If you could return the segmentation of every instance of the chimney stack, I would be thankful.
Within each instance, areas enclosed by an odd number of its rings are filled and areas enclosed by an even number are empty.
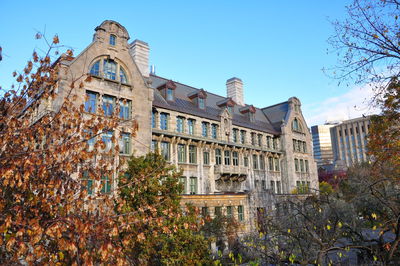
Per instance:
[[[149,45],[145,42],[135,39],[131,44],[129,48],[131,56],[132,56],[138,67],[141,73],[144,77],[149,77]]]
[[[227,95],[228,99],[229,97],[233,99],[238,105],[244,106],[243,86],[243,84],[242,80],[236,77],[235,77],[228,79],[226,83],[227,91]]]

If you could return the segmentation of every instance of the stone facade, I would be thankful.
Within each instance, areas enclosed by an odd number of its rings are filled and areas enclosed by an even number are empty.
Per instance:
[[[104,21],[100,26],[96,27],[93,42],[75,58],[61,58],[62,74],[58,89],[59,97],[53,101],[52,108],[56,110],[60,105],[64,96],[69,92],[72,80],[78,85],[86,74],[92,75],[92,81],[85,84],[83,88],[75,88],[78,92],[77,104],[85,103],[85,116],[106,115],[117,101],[123,102],[125,110],[119,115],[126,121],[111,132],[117,138],[125,137],[125,155],[142,155],[154,149],[162,153],[166,160],[182,169],[182,181],[185,186],[183,201],[192,203],[200,208],[221,209],[225,213],[229,209],[243,224],[244,231],[255,229],[257,214],[261,209],[264,213],[273,212],[279,195],[290,195],[296,188],[303,187],[302,193],[316,192],[318,186],[317,169],[312,155],[311,136],[301,111],[301,102],[294,96],[287,101],[261,109],[243,102],[243,83],[238,77],[227,81],[229,97],[220,96],[148,73],[148,62],[149,46],[144,42],[137,40],[129,44],[129,35],[125,28],[115,21]]]

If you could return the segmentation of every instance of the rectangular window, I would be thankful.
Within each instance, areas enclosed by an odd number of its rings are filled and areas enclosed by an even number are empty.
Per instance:
[[[214,212],[214,216],[217,217],[218,215],[218,217],[222,216],[222,207],[218,206],[216,206]]]
[[[262,135],[260,134],[258,134],[258,146],[262,146]]]
[[[88,91],[86,93],[85,110],[87,112],[92,113],[96,113],[97,105],[97,93]]]
[[[309,173],[309,165],[308,160],[305,160],[305,172],[308,173]]]
[[[270,181],[270,187],[273,193],[275,193],[275,182],[274,181]]]
[[[191,163],[195,164],[197,162],[196,157],[196,146],[192,145],[190,145],[189,148],[189,163]]]
[[[263,155],[259,155],[260,169],[262,170],[266,169],[265,168],[264,158]]]
[[[227,217],[231,218],[233,213],[232,208],[232,206],[227,206],[227,210],[226,208],[227,213]]]
[[[103,106],[104,115],[107,116],[112,116],[114,111],[114,106],[115,98],[111,96],[105,95],[103,95]]]
[[[295,167],[295,172],[298,172],[299,170],[299,164],[298,159],[294,159]]]
[[[178,162],[181,163],[186,163],[186,145],[182,144],[178,144],[177,148],[178,150]]]
[[[242,130],[241,129],[240,134],[241,144],[245,144],[246,138],[246,131]]]
[[[275,170],[274,169],[273,164],[273,157],[268,157],[269,169],[271,171]]]
[[[277,190],[277,194],[281,194],[281,182],[280,181],[276,181]]]
[[[102,141],[103,142],[105,146],[103,150],[104,152],[108,152],[112,149],[113,145],[112,141],[113,133],[112,131],[105,131],[107,132],[103,132],[101,137]]]
[[[303,142],[303,152],[306,153],[307,153],[307,147],[306,142]]]
[[[251,143],[252,145],[256,145],[256,133],[251,133]]]
[[[131,135],[128,133],[121,133],[119,146],[120,150],[120,154],[129,155],[131,151]]]
[[[267,148],[271,148],[271,144],[272,140],[271,136],[267,136]]]
[[[178,116],[176,121],[177,127],[176,129],[178,133],[183,133],[184,131],[184,119],[185,118],[181,117]]]
[[[273,138],[273,149],[276,150],[278,149],[278,138]]]
[[[296,181],[297,193],[299,194],[303,193],[302,190],[303,192],[302,186],[300,181]]]
[[[132,102],[129,100],[120,100],[120,118],[126,120],[130,119],[131,118]]]
[[[156,128],[156,112],[153,111],[152,114],[152,128]]]
[[[209,165],[210,163],[209,153],[208,151],[204,151],[203,154],[203,164],[205,165]]]
[[[220,165],[222,164],[221,151],[220,149],[216,149],[215,152],[215,157],[216,165]]]
[[[234,151],[232,153],[232,158],[233,164],[234,166],[238,166],[239,164],[238,152]]]
[[[300,172],[303,173],[304,171],[304,164],[303,159],[298,160],[300,161]]]
[[[173,93],[173,89],[169,88],[167,88],[167,101],[173,101],[174,99]]]
[[[293,151],[296,151],[297,149],[297,140],[293,139]]]
[[[84,171],[82,175],[82,186],[84,190],[85,188],[89,196],[93,194],[93,179],[90,178],[89,175],[88,171]]]
[[[275,171],[280,171],[280,166],[279,159],[278,158],[274,158],[274,161]]]
[[[242,205],[239,205],[238,208],[238,220],[240,221],[244,221],[244,209]]]
[[[230,151],[226,150],[224,152],[224,163],[225,165],[229,165],[231,164],[230,161]]]
[[[161,142],[161,154],[166,161],[169,161],[170,159],[170,143],[166,142]]]
[[[183,189],[182,190],[182,194],[186,194],[186,178],[185,176],[181,176],[179,180],[182,185]]]
[[[306,186],[307,193],[310,193],[310,181],[305,182],[307,183]]]
[[[103,63],[103,69],[104,77],[108,79],[115,80],[116,80],[116,72],[117,64],[112,60],[104,60]]]
[[[202,136],[204,137],[208,137],[208,131],[209,123],[206,122],[202,122]]]
[[[188,127],[188,134],[193,135],[194,133],[194,126],[195,120],[191,119],[188,119],[187,123]]]
[[[197,194],[197,177],[190,177],[190,194]]]
[[[198,107],[201,109],[205,109],[205,100],[202,98],[198,98]]]
[[[101,178],[101,193],[105,194],[106,193],[110,193],[111,191],[111,186],[112,180],[109,176],[105,175],[104,174]]]
[[[258,156],[257,155],[253,155],[252,157],[253,161],[253,169],[258,169]]]
[[[165,113],[161,113],[160,116],[160,129],[164,130],[168,130],[168,124],[169,114]]]
[[[214,124],[211,125],[211,130],[212,138],[217,139],[217,137],[218,125]]]
[[[244,166],[247,167],[249,166],[249,161],[247,156],[245,156],[244,159]]]
[[[151,146],[151,151],[154,152],[158,149],[157,146],[157,141],[153,140],[152,139]]]
[[[232,135],[233,141],[233,142],[237,143],[238,141],[238,129],[233,129]]]

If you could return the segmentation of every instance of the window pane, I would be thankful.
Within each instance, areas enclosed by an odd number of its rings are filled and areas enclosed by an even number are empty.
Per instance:
[[[221,151],[220,149],[216,149],[215,151],[215,155],[216,165],[220,165],[222,164]]]
[[[130,119],[131,115],[131,106],[132,104],[130,100],[120,100],[120,118],[127,120]]]
[[[111,138],[112,140],[113,132],[111,131],[106,132],[102,133],[102,142],[103,142],[105,146],[104,151],[107,152],[111,150],[112,148],[112,143]]]
[[[178,144],[178,162],[185,163],[186,161],[186,146],[183,144]]]
[[[120,72],[119,70],[120,78],[121,83],[125,84],[129,83],[127,81],[127,76],[125,71],[121,66],[120,68]]]
[[[120,154],[126,154],[126,155],[130,154],[130,140],[131,138],[129,133],[122,133],[120,139],[120,144],[119,142],[120,150]]]
[[[107,116],[112,116],[114,111],[114,97],[105,95],[103,95],[103,107],[104,115]]]
[[[109,44],[113,46],[115,46],[116,42],[116,36],[111,34],[109,40]]]
[[[190,194],[197,194],[197,177],[190,177]]]
[[[174,100],[173,93],[173,89],[169,88],[167,88],[167,100],[169,101],[173,101]]]
[[[108,79],[115,80],[116,80],[116,74],[117,64],[112,60],[104,60],[104,64],[103,68],[104,73],[104,77]]]
[[[160,128],[163,130],[168,130],[168,119],[169,115],[166,113],[161,113],[160,116]]]
[[[190,145],[189,148],[189,163],[196,163],[196,146]]]
[[[244,210],[243,206],[239,205],[241,206],[238,206],[238,219],[239,221],[243,221],[244,219]]]
[[[85,111],[91,113],[96,113],[97,101],[97,93],[87,91],[86,94]]]
[[[95,62],[91,68],[90,73],[92,75],[96,76],[100,76],[100,67],[99,69],[100,64],[100,60],[96,62]]]
[[[161,154],[164,158],[165,160],[169,161],[170,159],[170,143],[166,142],[161,142]]]
[[[184,118],[182,117],[177,117],[177,132],[179,133],[183,133],[184,131]]]
[[[101,193],[110,193],[111,191],[111,184],[112,180],[109,176],[103,175],[101,179]]]
[[[226,165],[230,165],[230,151],[224,151],[224,164]]]
[[[205,162],[203,162],[205,165],[209,165],[210,161],[209,160],[209,152],[203,152],[203,161]]]

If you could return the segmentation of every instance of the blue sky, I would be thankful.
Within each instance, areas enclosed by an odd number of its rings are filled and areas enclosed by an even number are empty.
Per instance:
[[[302,102],[303,112],[309,126],[323,123],[327,120],[359,116],[370,111],[366,106],[364,99],[370,97],[371,93],[370,89],[344,85],[338,86],[337,81],[331,79],[322,72],[321,68],[332,66],[336,61],[335,53],[327,54],[328,45],[327,40],[334,32],[329,20],[344,17],[345,7],[351,0],[266,1],[172,1],[65,1],[18,1],[3,0],[1,6],[3,11],[0,20],[0,45],[3,49],[3,59],[0,63],[0,85],[4,88],[10,87],[13,81],[11,75],[13,71],[22,69],[34,50],[45,49],[44,40],[35,40],[34,36],[37,30],[45,33],[48,39],[57,33],[62,44],[72,47],[77,55],[91,42],[95,27],[108,18],[117,21],[127,28],[132,40],[138,39],[148,42],[150,46],[150,63],[156,67],[156,74],[177,81],[221,95],[226,95],[225,81],[234,76],[243,79],[245,102],[259,107],[263,107],[287,100],[290,96],[297,96]]]

